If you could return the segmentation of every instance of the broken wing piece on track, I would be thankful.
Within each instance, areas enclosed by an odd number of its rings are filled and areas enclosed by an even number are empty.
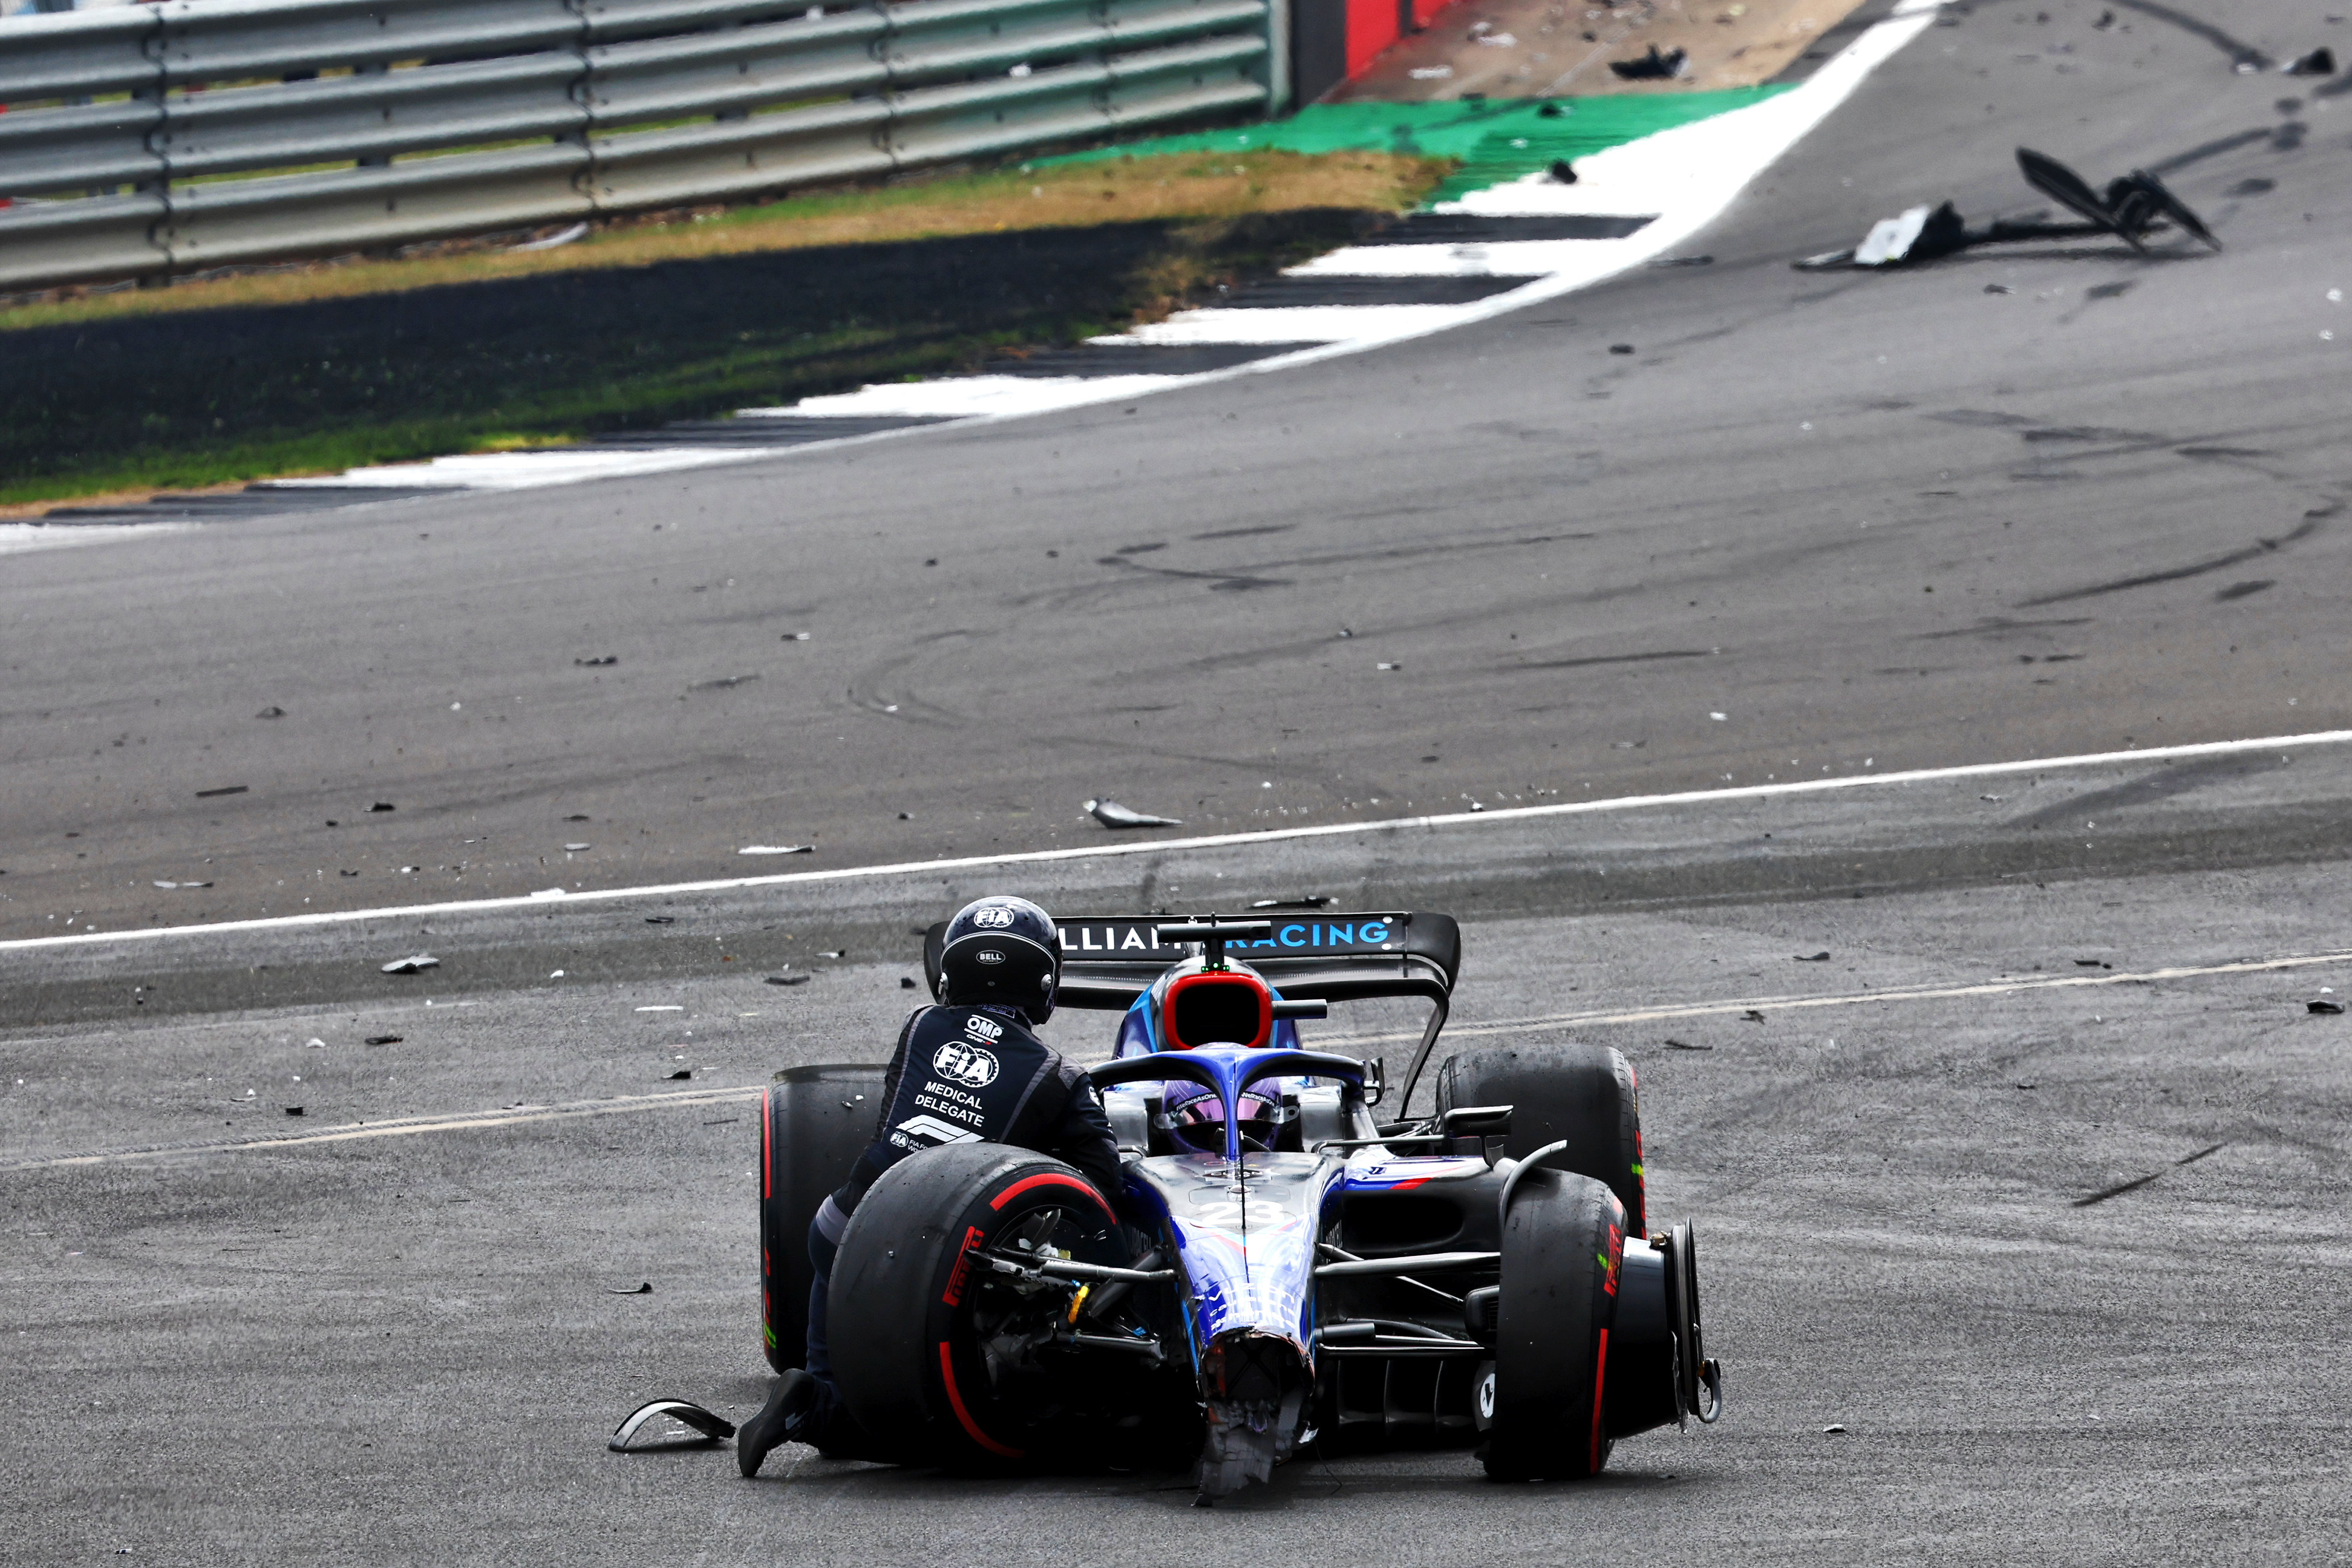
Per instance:
[[[2137,250],[2145,251],[2146,246],[2140,235],[2126,226],[2105,200],[2074,172],[2048,155],[2020,146],[2015,154],[2021,174],[2033,188],[2104,230],[2123,238]]]
[[[607,1443],[612,1452],[657,1452],[684,1447],[705,1447],[735,1436],[735,1425],[702,1407],[684,1400],[658,1399],[640,1406],[625,1418]],[[634,1442],[642,1429],[662,1416],[691,1429],[699,1436],[673,1437],[639,1444]]]
[[[2037,215],[2025,220],[1998,219],[1981,229],[1969,229],[1952,203],[1911,207],[1897,216],[1879,220],[1855,249],[1818,254],[1792,263],[1801,270],[1893,267],[1932,259],[1982,245],[2112,235],[2146,255],[2148,236],[2168,223],[2218,251],[2223,245],[2197,215],[2152,174],[2141,168],[2111,182],[2104,195],[2067,166],[2042,153],[2022,146],[2016,151],[2018,165],[2030,185],[2084,219],[2082,223],[2051,223]]]

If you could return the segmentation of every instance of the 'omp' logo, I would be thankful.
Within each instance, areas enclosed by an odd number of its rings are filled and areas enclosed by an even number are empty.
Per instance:
[[[947,1080],[974,1089],[983,1088],[993,1081],[999,1071],[998,1060],[993,1054],[961,1040],[952,1040],[940,1046],[935,1053],[933,1066],[935,1074]]]
[[[973,924],[984,928],[1008,928],[1013,924],[1014,911],[1007,906],[988,905],[977,910],[973,915]]]

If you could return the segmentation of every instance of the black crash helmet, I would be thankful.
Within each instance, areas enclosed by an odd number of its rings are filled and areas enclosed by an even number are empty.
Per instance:
[[[1020,1008],[1033,1023],[1043,1024],[1052,1013],[1063,959],[1058,928],[1045,910],[1029,900],[1012,897],[986,897],[965,907],[948,923],[940,963],[940,1002],[953,1005],[999,1005]]]

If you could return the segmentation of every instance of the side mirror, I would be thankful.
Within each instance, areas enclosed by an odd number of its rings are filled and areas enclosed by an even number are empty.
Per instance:
[[[1440,1135],[1501,1136],[1508,1134],[1514,1108],[1510,1105],[1458,1107],[1444,1113],[1440,1120]]]
[[[1381,1104],[1385,1091],[1384,1058],[1373,1058],[1363,1061],[1364,1073],[1363,1101],[1367,1106]]]
[[[1272,1002],[1272,1015],[1275,1019],[1321,1019],[1328,1017],[1328,1004],[1324,999],[1278,999]]]

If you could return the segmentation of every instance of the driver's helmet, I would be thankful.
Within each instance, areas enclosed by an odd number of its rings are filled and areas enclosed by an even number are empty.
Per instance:
[[[1171,1134],[1180,1144],[1201,1152],[1222,1154],[1225,1147],[1225,1110],[1218,1093],[1204,1086],[1172,1079],[1165,1087],[1162,1113]],[[1274,1146],[1280,1112],[1279,1100],[1251,1088],[1237,1096],[1236,1105],[1244,1147],[1268,1151]]]

